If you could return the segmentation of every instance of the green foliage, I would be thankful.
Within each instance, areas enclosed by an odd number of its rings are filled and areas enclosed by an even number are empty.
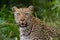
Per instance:
[[[19,35],[18,27],[14,24],[3,24],[5,25],[1,24],[0,25],[0,40],[18,40],[19,38],[18,34]]]
[[[19,40],[19,33],[20,35],[17,25],[15,23],[13,16],[13,14],[11,10],[7,9],[5,3],[1,9],[0,14],[0,40]]]
[[[15,21],[14,21],[14,16],[12,11],[12,8],[13,6],[17,6],[17,7],[28,7],[29,5],[33,5],[36,8],[34,9],[34,14],[32,15],[36,16],[41,19],[42,21],[47,22],[47,24],[51,26],[52,23],[52,26],[54,25],[54,26],[58,26],[56,28],[60,30],[60,0],[0,0],[0,40],[19,40],[19,31],[17,25],[15,24]],[[35,14],[36,13],[36,15]],[[49,24],[50,23],[50,24]]]

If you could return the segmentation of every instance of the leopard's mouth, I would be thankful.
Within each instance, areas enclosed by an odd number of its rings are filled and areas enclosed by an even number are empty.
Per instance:
[[[22,23],[18,25],[21,27],[27,27],[27,23]]]

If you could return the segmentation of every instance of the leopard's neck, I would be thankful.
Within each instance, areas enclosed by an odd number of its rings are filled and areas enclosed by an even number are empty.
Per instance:
[[[30,37],[23,35],[27,33],[23,32],[27,29],[25,28],[20,28],[22,27],[19,28],[20,32],[20,40],[31,40],[28,38]]]

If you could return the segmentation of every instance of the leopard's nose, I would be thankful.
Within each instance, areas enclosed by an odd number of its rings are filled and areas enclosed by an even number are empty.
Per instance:
[[[24,21],[26,19],[21,19],[21,21]]]

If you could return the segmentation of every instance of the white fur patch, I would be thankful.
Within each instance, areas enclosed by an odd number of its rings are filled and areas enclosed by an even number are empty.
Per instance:
[[[28,37],[23,35],[24,34],[23,30],[27,29],[25,28],[21,28],[20,26],[19,31],[20,29],[20,40],[30,40]]]

